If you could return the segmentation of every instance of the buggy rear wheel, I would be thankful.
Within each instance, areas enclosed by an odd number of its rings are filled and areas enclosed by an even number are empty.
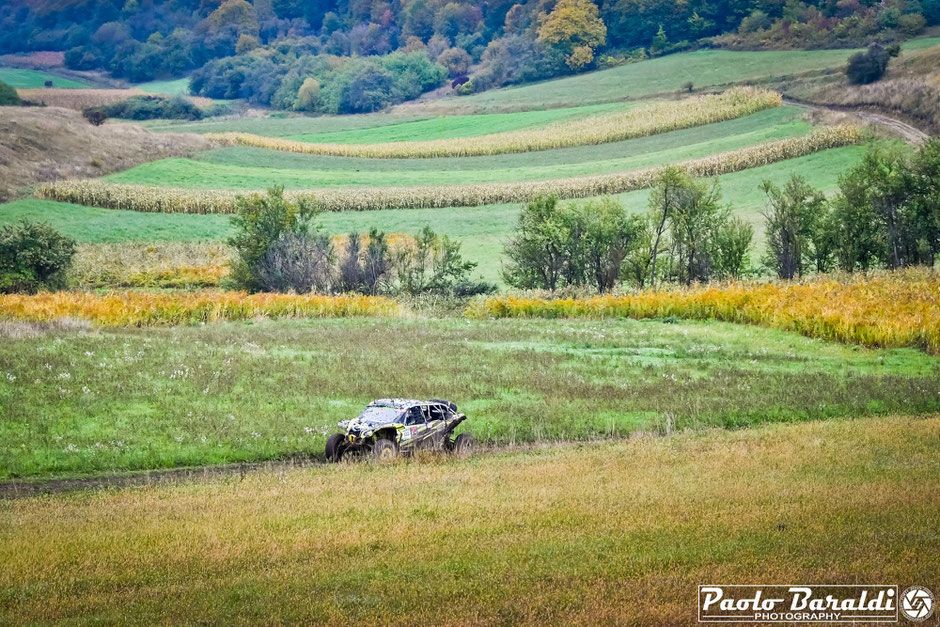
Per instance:
[[[340,461],[342,452],[341,447],[345,440],[345,436],[342,434],[334,434],[329,436],[326,442],[325,451],[326,460],[329,462],[336,462]]]
[[[375,460],[380,461],[385,461],[395,459],[398,455],[398,448],[392,440],[385,438],[376,439],[373,449],[373,455]]]
[[[453,452],[457,455],[465,456],[473,452],[476,448],[476,442],[472,435],[466,433],[462,433],[455,438],[453,445]]]

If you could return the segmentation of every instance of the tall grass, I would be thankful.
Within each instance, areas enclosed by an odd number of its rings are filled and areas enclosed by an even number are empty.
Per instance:
[[[574,447],[559,446],[458,460],[429,459],[388,465],[359,464],[261,472],[192,482],[9,501],[0,510],[0,596],[0,623],[42,624],[71,622],[357,624],[412,625],[583,624],[696,625],[695,589],[703,582],[929,582],[940,569],[940,553],[936,552],[940,418],[893,418],[802,424]]]
[[[288,190],[284,195],[290,199],[308,198],[326,211],[359,211],[407,208],[438,208],[526,201],[541,193],[554,193],[563,198],[579,198],[620,193],[650,187],[664,168],[660,166],[611,174],[548,180],[439,186],[345,188],[306,190]],[[47,182],[36,187],[36,195],[41,198],[104,208],[173,213],[232,213],[238,192],[226,190],[198,190],[168,187],[114,184],[97,179]],[[856,144],[863,139],[859,127],[845,125],[818,129],[805,136],[784,139],[677,163],[694,176],[716,176],[811,154],[822,150]]]
[[[85,319],[102,326],[132,326],[136,327],[180,325],[265,318],[308,318],[399,315],[400,307],[388,298],[353,295],[326,296],[322,295],[250,294],[239,292],[183,292],[151,293],[127,291],[102,294],[90,292],[60,292],[31,295],[8,294],[0,296],[0,319],[22,320],[43,322],[65,317]]]
[[[675,102],[656,103],[621,112],[593,116],[583,119],[552,124],[542,128],[489,134],[475,137],[356,145],[316,143],[266,137],[244,133],[208,134],[207,138],[229,145],[244,145],[276,150],[320,155],[375,158],[413,158],[458,157],[530,152],[557,148],[613,142],[719,122],[744,116],[781,105],[781,94],[749,87],[731,89],[721,94],[695,97]]]
[[[140,288],[197,288],[218,286],[222,278],[228,273],[232,252],[230,248],[217,242],[139,243],[84,244],[79,246],[68,275],[69,285],[88,289],[125,287]]]
[[[472,304],[465,313],[473,317],[605,318],[609,317],[714,319],[738,323],[756,324],[797,332],[810,337],[875,347],[916,347],[934,354],[940,353],[940,273],[927,269],[911,269],[903,271],[823,279],[797,283],[737,283],[681,289],[645,291],[627,295],[608,295],[579,299],[555,299],[508,296],[491,297]]]

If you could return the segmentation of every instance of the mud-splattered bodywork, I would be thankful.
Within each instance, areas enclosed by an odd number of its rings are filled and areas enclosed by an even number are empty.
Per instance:
[[[453,446],[453,433],[456,427],[466,419],[465,415],[457,412],[456,404],[435,398],[427,401],[394,398],[376,400],[369,404],[357,418],[338,423],[345,436],[342,446],[342,453],[362,452],[370,450],[378,439],[388,439],[395,443],[401,453],[406,454],[423,449],[451,450]]]

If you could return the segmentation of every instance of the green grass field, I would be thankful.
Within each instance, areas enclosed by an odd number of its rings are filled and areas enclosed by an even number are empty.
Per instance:
[[[770,426],[748,431],[692,434],[581,446],[558,446],[454,460],[431,459],[387,465],[359,464],[253,473],[187,483],[24,499],[0,503],[0,623],[187,623],[448,624],[695,624],[695,587],[703,583],[854,582],[920,583],[935,588],[940,565],[940,528],[935,506],[940,498],[940,461],[934,444],[940,439],[940,418],[886,418]]]
[[[287,139],[322,143],[361,144],[402,141],[420,141],[467,137],[539,127],[552,123],[617,111],[623,111],[633,107],[635,103],[610,103],[557,109],[477,115],[447,116],[355,130],[320,133],[308,133],[286,136]]]
[[[780,107],[733,120],[664,134],[612,143],[516,154],[475,157],[423,159],[376,159],[316,156],[244,147],[233,147],[208,152],[194,159],[167,159],[149,163],[105,177],[112,182],[208,189],[261,189],[274,184],[297,189],[325,186],[381,186],[471,183],[546,179],[609,173],[665,164],[702,157],[774,140],[809,133],[812,125],[799,119],[801,111],[790,107]]]
[[[887,413],[940,412],[940,375],[936,359],[916,350],[869,350],[822,342],[779,331],[711,322],[606,321],[342,319],[141,330],[40,333],[39,337],[8,321],[0,329],[7,337],[0,346],[0,478],[54,475],[269,459],[296,454],[320,455],[325,438],[340,420],[355,416],[373,397],[404,396],[456,398],[470,418],[466,426],[480,441],[500,443],[609,437],[664,428],[664,416],[670,415],[673,428],[712,426],[737,427],[762,423]]]
[[[0,67],[0,80],[18,89],[40,88],[44,87],[46,81],[53,81],[53,88],[92,88],[96,86],[84,80],[66,78],[50,72],[39,70]]]
[[[181,78],[172,80],[154,81],[133,85],[133,87],[148,93],[171,95],[185,95],[189,94],[189,78]]]

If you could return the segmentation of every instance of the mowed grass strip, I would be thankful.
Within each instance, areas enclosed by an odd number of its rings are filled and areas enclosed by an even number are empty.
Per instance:
[[[444,116],[411,121],[399,121],[394,114],[386,114],[388,123],[378,126],[349,130],[302,132],[285,136],[286,139],[304,142],[343,144],[363,144],[472,137],[539,127],[565,120],[581,118],[593,115],[628,110],[637,103],[621,102],[554,109],[507,113]],[[255,135],[270,136],[280,136],[256,131]]]
[[[91,83],[78,79],[66,78],[57,74],[41,70],[0,67],[0,80],[17,89],[25,89],[42,88],[47,81],[52,81],[54,88],[80,89],[94,87]]]
[[[361,211],[381,209],[458,207],[525,201],[539,194],[554,193],[563,198],[579,198],[613,194],[650,187],[661,172],[661,166],[611,174],[547,180],[439,186],[352,188],[334,188],[311,190],[287,190],[288,198],[308,198],[326,211]],[[192,213],[230,213],[234,211],[237,193],[226,190],[193,190],[177,188],[114,184],[95,179],[45,183],[37,186],[36,195],[40,198],[100,207],[141,211]],[[811,154],[823,150],[856,144],[862,141],[862,131],[856,126],[822,127],[805,136],[784,139],[677,163],[694,176],[716,176]]]
[[[223,144],[244,145],[298,153],[369,158],[423,158],[475,156],[540,151],[579,145],[593,145],[619,141],[729,120],[782,105],[779,93],[751,88],[736,88],[720,94],[694,97],[674,102],[663,102],[635,107],[627,111],[594,116],[578,120],[556,123],[542,128],[470,137],[368,144],[311,143],[246,134],[213,134],[206,137]]]
[[[940,496],[940,462],[934,446],[940,436],[940,417],[894,417],[793,425],[582,446],[563,446],[453,460],[430,459],[386,465],[358,464],[264,473],[174,486],[158,486],[25,499],[0,503],[0,620],[11,623],[86,622],[177,623],[181,622],[366,624],[695,624],[695,589],[704,582],[731,584],[870,582],[934,584],[940,565],[936,504]]]
[[[893,272],[857,273],[832,278],[822,277],[809,279],[805,282],[711,284],[684,289],[670,288],[620,295],[603,295],[581,299],[568,298],[558,299],[497,296],[474,302],[467,310],[467,315],[479,317],[607,318],[611,317],[648,318],[680,317],[766,325],[821,339],[883,347],[914,347],[936,354],[940,353],[940,275],[934,269],[912,268]]]
[[[426,184],[430,181],[446,181],[449,185],[549,179],[605,174],[684,161],[810,133],[813,128],[793,107],[781,107],[734,120],[653,136],[600,145],[565,148],[533,153],[427,159],[376,159],[309,155],[238,146],[210,150],[190,158],[169,158],[148,163],[105,177],[108,182],[201,189],[259,189],[275,184],[291,189],[308,189],[326,186],[413,186]]]
[[[872,350],[815,340],[773,329],[708,321],[663,322],[652,320],[484,320],[360,317],[211,324],[200,326],[97,329],[74,319],[56,319],[46,323],[0,322],[0,478],[41,477],[277,459],[295,455],[318,458],[339,421],[356,416],[372,399],[393,396],[453,399],[470,418],[461,427],[485,443],[501,444],[621,437],[640,431],[652,432],[894,413],[940,412],[940,375],[935,358],[914,349]]]

